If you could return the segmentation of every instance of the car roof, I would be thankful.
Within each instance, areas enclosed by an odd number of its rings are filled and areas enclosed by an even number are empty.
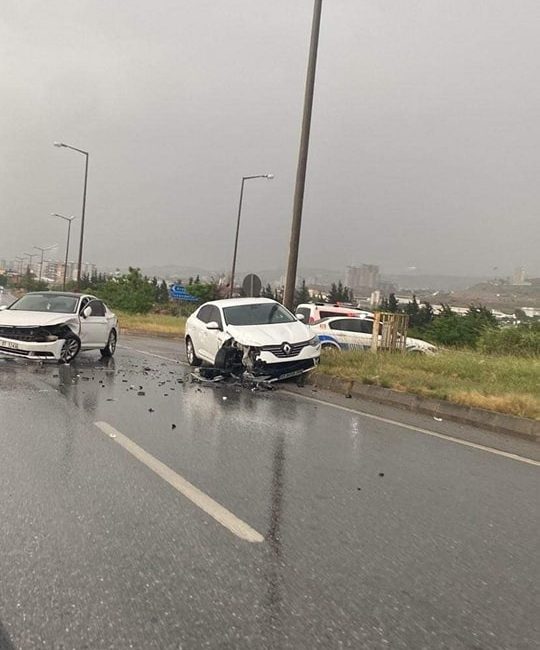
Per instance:
[[[240,306],[250,304],[258,304],[277,303],[274,300],[266,298],[234,298],[230,299],[225,299],[210,301],[204,304],[209,305],[214,305],[223,308],[227,307]]]
[[[57,295],[67,297],[72,297],[79,298],[84,296],[93,297],[89,294],[78,293],[74,292],[54,291],[49,291],[45,290],[43,291],[37,291],[29,292],[24,295]]]
[[[337,316],[332,316],[323,318],[316,321],[312,325],[318,324],[324,322],[334,321],[339,320],[355,320],[353,321],[365,320],[374,321],[374,317],[362,315],[353,317],[345,315],[339,315]]]

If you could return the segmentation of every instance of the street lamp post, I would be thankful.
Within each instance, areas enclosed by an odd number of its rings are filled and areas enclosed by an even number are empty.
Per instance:
[[[71,225],[72,221],[76,218],[75,216],[67,217],[63,215],[56,213],[52,213],[51,215],[62,219],[68,222],[67,236],[66,247],[65,259],[63,277],[63,292],[66,288],[66,278],[68,259],[70,239],[70,233]]]
[[[233,297],[237,255],[239,234],[242,207],[244,188],[244,184],[246,180],[261,178],[265,178],[269,180],[274,178],[274,174],[263,174],[259,175],[245,176],[242,179],[237,220],[235,240],[233,258],[231,275],[229,297]]]
[[[322,0],[314,0],[314,7],[305,92],[301,137],[296,179],[289,251],[285,289],[283,302],[288,309],[292,309],[294,301],[298,260],[301,225],[308,155],[311,123],[315,81],[317,57],[322,7]]]
[[[44,252],[51,250],[55,248],[56,244],[51,246],[43,248],[44,247],[35,246],[33,247],[41,252],[40,268],[39,275],[39,281],[41,281],[42,277],[43,264],[44,260]]]
[[[31,270],[32,266],[32,262],[33,258],[37,256],[37,254],[33,254],[26,252],[23,254],[26,255],[29,259],[28,267],[27,268],[29,273]]]
[[[19,274],[22,279],[23,271],[23,267],[24,257],[17,256],[15,259],[19,264]]]
[[[61,142],[54,142],[54,146],[67,148],[78,152],[84,155],[86,159],[85,164],[84,186],[81,219],[81,224],[79,250],[77,268],[77,290],[80,291],[80,286],[84,238],[85,216],[86,205],[87,183],[88,174],[89,154],[88,152],[83,150]]]

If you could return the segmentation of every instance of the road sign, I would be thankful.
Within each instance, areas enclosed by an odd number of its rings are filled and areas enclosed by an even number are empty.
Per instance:
[[[169,291],[171,298],[188,302],[198,302],[199,299],[189,294],[184,286],[179,284],[174,284],[170,286]]]
[[[256,274],[250,274],[245,277],[242,287],[246,297],[259,297],[261,292],[262,284],[261,280]]]

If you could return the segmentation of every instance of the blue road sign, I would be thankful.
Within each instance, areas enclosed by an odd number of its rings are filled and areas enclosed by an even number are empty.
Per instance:
[[[189,302],[197,302],[200,300],[189,293],[183,285],[178,284],[174,284],[170,286],[169,291],[171,298],[178,300]]]

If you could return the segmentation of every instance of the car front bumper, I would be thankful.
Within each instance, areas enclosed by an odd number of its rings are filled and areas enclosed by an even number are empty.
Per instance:
[[[4,355],[12,357],[25,358],[34,361],[52,360],[56,361],[60,359],[61,350],[64,343],[64,339],[60,339],[50,342],[32,342],[10,339],[3,337],[0,340],[0,355]]]

